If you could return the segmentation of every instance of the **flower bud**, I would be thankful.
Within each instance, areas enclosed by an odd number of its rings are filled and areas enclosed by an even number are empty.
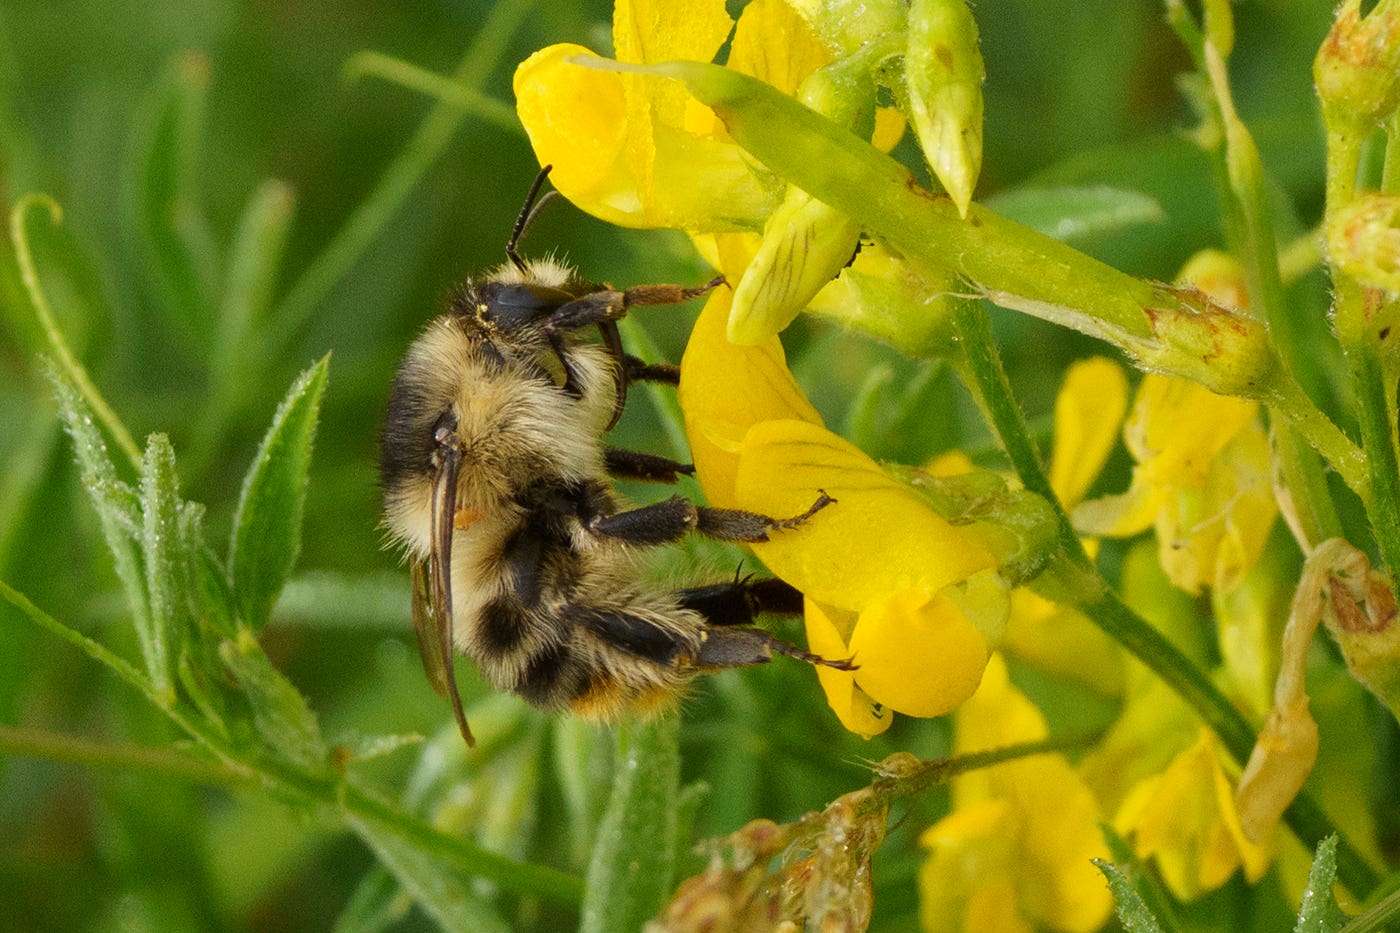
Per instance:
[[[1338,10],[1335,24],[1322,44],[1314,63],[1314,78],[1326,120],[1331,128],[1341,124],[1366,134],[1396,110],[1400,102],[1400,0],[1380,0],[1366,17],[1360,16],[1360,0],[1346,0]]]
[[[1361,284],[1400,293],[1400,195],[1369,192],[1359,195],[1355,201],[1337,211],[1328,223],[1328,253],[1333,264]],[[1400,45],[1400,31],[1396,42]]]
[[[984,63],[979,49],[977,26],[964,0],[913,0],[909,12],[905,66],[905,85],[912,121],[925,155],[933,171],[957,207],[965,219],[982,162]]]

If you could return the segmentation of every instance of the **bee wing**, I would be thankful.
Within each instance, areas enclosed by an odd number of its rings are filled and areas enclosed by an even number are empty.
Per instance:
[[[411,563],[412,597],[412,616],[416,632],[420,656],[430,684],[438,694],[449,699],[461,734],[468,746],[475,746],[475,741],[467,722],[455,679],[452,647],[452,620],[446,604],[439,595],[434,595],[431,575],[427,561],[416,560]]]

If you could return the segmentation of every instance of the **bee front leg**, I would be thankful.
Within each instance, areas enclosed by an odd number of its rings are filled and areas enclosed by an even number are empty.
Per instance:
[[[604,451],[606,470],[614,478],[637,480],[647,482],[676,483],[681,475],[693,476],[695,471],[693,464],[687,464],[659,456],[618,448],[609,447]]]
[[[778,519],[747,511],[701,507],[677,496],[653,505],[610,515],[593,517],[585,522],[585,527],[593,534],[643,546],[670,543],[679,539],[692,530],[718,540],[741,542],[763,542],[769,540],[770,532],[791,529],[803,524],[819,511],[836,501],[822,492],[812,506],[800,515],[785,519]]]
[[[551,313],[544,323],[547,332],[571,330],[624,318],[629,309],[636,306],[678,304],[703,295],[721,284],[725,284],[725,279],[720,276],[700,286],[690,287],[668,284],[635,286],[624,291],[605,288],[564,304]]]

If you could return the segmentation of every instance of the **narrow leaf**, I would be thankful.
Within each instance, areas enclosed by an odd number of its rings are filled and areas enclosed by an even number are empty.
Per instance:
[[[313,771],[324,771],[328,768],[327,750],[316,719],[303,696],[271,663],[251,633],[245,630],[236,640],[226,641],[220,647],[220,654],[229,670],[235,677],[252,711],[254,725],[268,750],[285,759]]]
[[[208,89],[209,62],[201,54],[185,53],[174,60],[150,93],[137,119],[127,209],[145,269],[160,300],[158,306],[175,329],[201,343],[206,342],[211,316],[208,312],[215,278],[213,242],[198,205],[199,158],[202,141],[204,108]]]
[[[1102,859],[1093,859],[1094,863],[1106,877],[1115,901],[1117,915],[1127,933],[1162,933],[1162,928],[1147,906],[1139,893],[1127,876],[1114,864]]]
[[[262,627],[296,560],[300,545],[300,534],[309,465],[322,395],[326,385],[329,356],[299,376],[279,407],[253,463],[245,477],[235,517],[231,545],[231,578],[235,600],[243,622],[255,630]]]
[[[392,928],[404,919],[413,904],[393,875],[381,864],[374,864],[362,877],[337,919],[331,933],[381,933]]]
[[[188,561],[190,608],[197,627],[204,633],[229,638],[236,634],[236,609],[228,581],[228,570],[205,541],[203,530],[204,507],[200,503],[182,503],[180,529]]]
[[[179,656],[180,641],[188,625],[188,559],[180,529],[180,504],[174,452],[167,435],[153,434],[148,439],[143,463],[140,489],[142,524],[140,536],[150,613],[148,631],[138,631],[153,687],[159,693],[174,698],[175,663]]]
[[[1334,894],[1337,868],[1337,837],[1333,835],[1322,840],[1318,845],[1306,888],[1302,897],[1295,933],[1335,933],[1342,928],[1344,920]]]
[[[349,826],[370,848],[381,863],[388,868],[419,905],[443,930],[467,933],[506,933],[509,928],[502,918],[472,890],[470,880],[400,834],[393,825],[363,813],[346,812],[345,818]]]
[[[1082,243],[1096,236],[1120,231],[1128,227],[1164,221],[1166,215],[1157,200],[1139,192],[1105,186],[1081,187],[1063,187],[1013,189],[987,198],[984,203],[990,208],[1020,223],[1063,242]]]
[[[1100,828],[1115,866],[1129,880],[1149,911],[1157,920],[1160,926],[1169,933],[1178,929],[1180,925],[1169,898],[1155,874],[1144,869],[1140,860],[1129,842],[1116,831],[1110,823],[1100,823]]]
[[[678,721],[674,716],[647,723],[628,721],[618,727],[613,789],[598,835],[587,873],[580,933],[607,933],[611,931],[640,929],[645,921],[658,912],[671,888],[675,865],[676,813],[679,778]]]
[[[72,440],[82,479],[98,514],[105,542],[112,554],[115,570],[128,602],[148,673],[165,668],[150,636],[153,629],[141,558],[135,540],[135,532],[142,525],[134,492],[117,478],[117,474],[89,408],[66,373],[51,364],[46,364],[47,374],[54,386],[61,417]],[[164,695],[162,688],[156,688],[158,694]]]

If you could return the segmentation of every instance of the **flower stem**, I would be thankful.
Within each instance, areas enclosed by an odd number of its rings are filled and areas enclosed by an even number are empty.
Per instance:
[[[142,454],[130,432],[93,383],[83,365],[74,357],[55,319],[38,277],[25,224],[26,217],[32,208],[43,207],[54,224],[61,222],[63,212],[57,202],[45,194],[31,193],[20,198],[10,212],[10,232],[24,286],[34,310],[57,361],[134,467],[140,469]]]

